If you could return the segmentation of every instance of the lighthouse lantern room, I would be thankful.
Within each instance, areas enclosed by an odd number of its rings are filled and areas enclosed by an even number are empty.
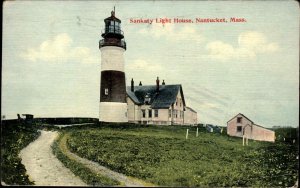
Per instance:
[[[121,29],[121,20],[115,17],[115,11],[112,11],[110,17],[104,19],[105,25],[105,29],[101,36],[104,38],[99,41],[99,48],[101,52],[101,73],[100,96],[99,121],[106,122],[128,122],[127,113],[126,92],[126,88],[124,66],[124,58],[123,54],[126,49],[126,43],[124,39],[124,35]]]

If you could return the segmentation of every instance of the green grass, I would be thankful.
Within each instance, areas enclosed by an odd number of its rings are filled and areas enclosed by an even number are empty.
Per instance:
[[[139,178],[152,183],[163,186],[265,186],[269,187],[280,186],[292,186],[296,182],[298,171],[298,162],[296,158],[298,151],[298,147],[290,144],[249,141],[249,146],[243,148],[241,139],[230,137],[226,135],[211,133],[207,133],[204,129],[200,129],[199,136],[195,136],[196,132],[196,128],[175,126],[149,126],[122,124],[106,124],[99,126],[90,126],[86,128],[69,128],[70,134],[70,138],[67,143],[69,148],[80,156],[90,159],[121,173],[131,176]],[[189,140],[185,139],[186,128],[190,128],[189,135]]]
[[[91,170],[75,160],[70,158],[70,156],[68,156],[64,150],[65,146],[63,141],[62,140],[66,135],[61,134],[59,137],[54,143],[52,146],[53,152],[58,159],[68,168],[76,175],[80,177],[87,185],[100,186],[106,186],[110,185],[113,186],[121,184],[117,181],[111,179],[98,173],[95,173],[91,171]]]
[[[26,173],[26,170],[24,166],[21,162],[21,158],[18,157],[20,150],[27,146],[30,142],[34,141],[40,134],[37,130],[38,125],[27,125],[19,123],[5,123],[1,125],[1,181],[2,181],[9,185],[32,185],[35,183],[31,181]]]

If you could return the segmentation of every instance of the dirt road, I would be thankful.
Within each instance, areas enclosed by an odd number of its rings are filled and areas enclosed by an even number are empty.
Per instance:
[[[78,177],[77,177],[68,169],[56,158],[52,152],[51,145],[55,139],[58,135],[58,132],[46,131],[41,131],[41,134],[39,138],[30,144],[20,152],[20,156],[30,178],[36,185],[45,186],[45,185],[52,186],[85,186],[86,184]]]
[[[62,139],[60,143],[60,146],[64,153],[70,158],[82,164],[86,167],[88,168],[95,173],[101,173],[101,174],[116,180],[120,182],[121,186],[130,187],[151,187],[156,186],[150,183],[146,182],[145,182],[139,179],[131,177],[125,175],[111,170],[103,166],[102,166],[95,162],[82,158],[75,154],[69,151],[66,145],[66,141],[67,141],[69,135],[67,133]]]

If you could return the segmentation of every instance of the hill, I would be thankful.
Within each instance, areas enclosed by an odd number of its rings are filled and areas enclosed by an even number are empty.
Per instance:
[[[82,157],[95,161],[116,171],[131,176],[136,177],[161,186],[258,186],[293,186],[296,181],[298,173],[298,161],[296,158],[298,154],[298,146],[294,144],[284,143],[280,142],[274,143],[251,141],[247,147],[242,147],[242,140],[239,138],[234,138],[223,134],[211,133],[207,133],[204,129],[200,129],[199,136],[196,137],[196,127],[174,126],[167,126],[120,124],[102,124],[104,123],[93,126],[66,128],[65,130],[71,135],[67,143],[71,151]],[[189,128],[189,136],[186,140],[186,129]]]

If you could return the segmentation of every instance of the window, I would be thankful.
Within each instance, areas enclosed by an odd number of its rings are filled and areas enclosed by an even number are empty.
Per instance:
[[[242,132],[242,126],[237,126],[237,132]]]
[[[173,117],[176,118],[177,118],[177,110],[173,110]]]
[[[148,93],[145,95],[144,102],[146,104],[150,104],[150,99],[151,101],[150,95]]]
[[[108,95],[108,88],[105,88],[105,95]]]
[[[148,111],[148,117],[151,118],[152,116],[152,110],[150,108]]]
[[[115,33],[121,33],[120,28],[120,23],[119,22],[115,22]]]
[[[177,105],[177,100],[176,102],[176,107]]]
[[[237,119],[237,123],[242,123],[242,117],[238,117]]]
[[[155,117],[158,117],[158,109],[156,109],[154,110],[155,114]]]
[[[145,110],[142,110],[142,117],[145,118],[146,117],[146,113]]]
[[[121,23],[120,23],[116,21],[111,20],[107,25],[106,28],[106,32],[115,33],[120,33],[121,35]]]
[[[170,108],[169,111],[169,118],[171,118],[172,113],[171,115],[172,112]]]
[[[183,116],[183,111],[180,111],[180,117],[182,120]]]
[[[114,26],[110,25],[109,28],[109,32],[113,33],[114,31]]]

